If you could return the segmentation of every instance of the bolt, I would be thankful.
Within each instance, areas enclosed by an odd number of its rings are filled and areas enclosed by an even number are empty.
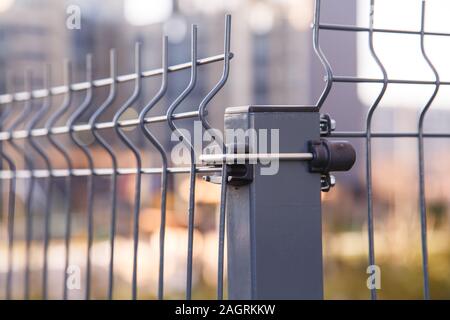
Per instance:
[[[334,119],[330,119],[331,131],[334,131],[336,128],[336,121]]]
[[[336,179],[334,175],[330,175],[329,182],[330,182],[330,186],[333,187],[334,187],[336,183]]]

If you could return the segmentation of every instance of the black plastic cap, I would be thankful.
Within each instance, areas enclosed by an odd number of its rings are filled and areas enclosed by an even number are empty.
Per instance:
[[[314,140],[309,142],[309,147],[310,151],[313,155],[313,158],[310,162],[310,171],[324,174],[335,171],[347,171],[351,169],[356,161],[356,152],[352,145],[347,141],[329,141],[325,139],[321,139],[319,140]]]

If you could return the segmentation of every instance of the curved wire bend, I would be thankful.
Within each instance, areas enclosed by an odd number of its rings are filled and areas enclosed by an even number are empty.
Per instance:
[[[67,126],[69,129],[69,134],[71,139],[80,149],[86,157],[89,169],[93,172],[94,166],[94,162],[92,154],[86,144],[79,140],[73,128],[76,123],[81,117],[91,104],[93,95],[92,74],[92,55],[88,54],[86,57],[86,81],[90,84],[86,90],[86,94],[85,98],[81,104],[69,118],[67,122]],[[87,250],[86,260],[85,295],[86,300],[90,300],[91,282],[91,255],[93,240],[93,227],[94,185],[93,174],[86,177],[87,188],[86,192],[87,198]]]
[[[113,149],[108,143],[100,134],[96,127],[96,122],[105,111],[111,106],[117,95],[117,61],[115,49],[110,49],[110,76],[112,80],[110,88],[109,95],[103,103],[94,113],[89,120],[89,124],[92,129],[92,132],[94,137],[101,147],[107,152],[111,159],[113,169],[111,179],[111,191],[112,195],[110,235],[110,257],[108,277],[108,299],[113,299],[114,275],[114,256],[116,223],[117,207],[117,175],[118,161]]]
[[[45,187],[45,206],[44,210],[45,214],[44,223],[44,245],[43,262],[42,285],[42,296],[45,301],[48,297],[48,252],[50,237],[50,229],[51,215],[50,217],[52,187],[53,183],[53,177],[50,175]],[[41,108],[30,121],[26,129],[28,133],[35,129],[38,124],[47,114],[51,107],[51,97],[49,94],[44,100]],[[37,142],[33,136],[29,135],[29,142],[32,149],[36,151],[43,160],[48,171],[52,172],[53,167],[52,166],[51,161],[44,148]],[[50,65],[46,65],[44,72],[44,83],[46,91],[51,89],[51,69]]]
[[[64,73],[65,85],[69,88],[60,107],[58,109],[47,121],[44,126],[48,133],[47,137],[49,142],[62,156],[69,171],[68,176],[64,179],[65,187],[65,206],[64,210],[65,218],[65,235],[64,239],[65,255],[64,267],[63,274],[64,272],[63,291],[63,299],[67,300],[68,293],[66,284],[68,275],[67,271],[69,266],[70,254],[71,224],[71,210],[72,206],[71,185],[71,179],[73,168],[73,164],[68,152],[62,144],[56,140],[54,136],[51,132],[51,130],[62,116],[63,116],[70,107],[72,99],[71,80],[72,66],[70,61],[66,60],[64,63]]]
[[[139,235],[139,221],[140,199],[141,176],[142,162],[139,150],[134,144],[126,135],[120,127],[118,122],[120,118],[129,107],[134,103],[135,103],[139,96],[141,91],[141,49],[141,45],[138,41],[135,45],[135,74],[136,74],[134,90],[132,94],[119,109],[115,114],[113,118],[114,128],[119,138],[135,156],[137,172],[135,182],[135,194],[133,216],[134,221],[133,224],[133,252],[132,287],[132,298],[134,301],[137,297],[137,259]]]
[[[387,71],[376,53],[374,47],[373,37],[375,0],[371,0],[369,16],[369,47],[372,58],[373,58],[383,75],[383,85],[380,92],[367,113],[366,124],[366,175],[368,224],[368,236],[369,258],[369,265],[375,265],[374,233],[373,210],[372,174],[372,159],[371,136],[372,121],[374,113],[382,99],[388,87],[388,78]],[[371,299],[375,301],[377,297],[376,288],[371,288]]]
[[[231,54],[230,50],[231,42],[231,15],[227,14],[225,20],[224,54],[224,63],[222,76],[219,81],[205,97],[200,104],[199,109],[199,115],[202,125],[205,130],[211,129],[211,126],[206,118],[207,105],[226,83],[229,74]],[[217,296],[219,300],[223,299],[223,287],[224,256],[225,234],[225,218],[226,196],[226,184],[228,179],[227,170],[227,166],[223,162],[222,167],[221,192],[221,196],[219,218],[218,263]],[[224,154],[226,151],[226,147],[222,140],[223,150]]]
[[[24,299],[27,300],[30,298],[30,280],[31,246],[33,235],[33,229],[32,201],[35,182],[33,160],[26,151],[15,142],[11,136],[8,140],[13,149],[18,153],[23,155],[26,167],[31,173],[25,198],[25,213],[26,217],[25,234],[26,234],[25,239],[26,244],[25,253],[24,286]],[[26,122],[26,118],[31,114],[34,97],[31,93],[32,91],[31,86],[32,78],[32,74],[30,70],[25,72],[25,90],[30,93],[30,99],[25,102],[22,112],[14,121],[9,128],[10,133],[22,124]],[[16,101],[13,99],[13,106]]]
[[[6,284],[5,288],[6,292],[5,296],[7,300],[11,300],[12,298],[13,268],[14,264],[13,260],[14,256],[14,242],[15,210],[16,188],[16,174],[17,168],[13,160],[9,154],[5,152],[3,146],[0,146],[0,157],[5,160],[12,174],[9,184],[7,223],[8,236],[7,239],[7,258],[8,262],[7,267]],[[12,102],[7,107],[2,110],[0,118],[0,126],[2,129],[4,123],[12,111]]]
[[[206,130],[211,129],[211,126],[207,120],[206,116],[207,114],[207,105],[222,88],[225,84],[228,78],[229,74],[231,55],[230,46],[231,48],[231,15],[227,14],[225,20],[225,26],[224,49],[224,59],[223,72],[221,77],[217,84],[213,88],[204,98],[201,102],[199,106],[199,116],[203,126]]]
[[[158,289],[158,298],[163,299],[164,262],[164,245],[165,231],[166,213],[167,191],[167,173],[168,161],[163,147],[161,144],[145,124],[145,118],[147,114],[162,98],[167,91],[168,73],[168,37],[164,35],[162,46],[162,79],[160,88],[156,94],[146,106],[142,110],[139,115],[139,124],[145,136],[157,150],[161,157],[162,163],[161,186],[161,216],[159,249],[160,251]]]
[[[319,111],[325,101],[331,90],[333,82],[333,74],[331,66],[322,50],[320,46],[319,35],[320,13],[321,0],[315,0],[315,10],[313,26],[313,48],[321,63],[326,73],[326,85],[316,104],[317,108]]]
[[[423,285],[424,299],[430,299],[428,256],[427,233],[426,201],[425,194],[425,178],[424,157],[423,126],[426,114],[437,95],[440,88],[440,78],[439,74],[426,53],[424,44],[425,32],[424,30],[425,26],[425,13],[426,1],[422,0],[421,23],[421,33],[420,37],[421,45],[421,52],[424,59],[433,73],[434,75],[436,84],[435,89],[420,114],[418,125],[419,176],[419,200],[421,224],[421,243],[422,257],[423,279]]]
[[[190,301],[192,294],[192,275],[193,253],[194,226],[195,192],[196,165],[195,150],[191,142],[174,123],[173,118],[173,114],[178,106],[179,106],[193,90],[197,81],[197,26],[192,24],[191,37],[191,74],[189,83],[185,89],[173,102],[167,110],[167,118],[168,124],[172,131],[178,138],[181,141],[190,149],[190,157],[191,165],[190,170],[188,216],[188,241],[186,285],[186,299]]]

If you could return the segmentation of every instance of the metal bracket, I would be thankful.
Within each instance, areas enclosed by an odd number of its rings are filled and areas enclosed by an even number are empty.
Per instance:
[[[309,161],[309,169],[311,173],[321,173],[321,190],[327,192],[334,186],[336,180],[334,176],[330,175],[330,171],[347,171],[351,169],[356,159],[356,152],[352,145],[347,141],[330,141],[322,138],[317,140],[311,140],[308,144],[309,153],[277,153],[269,154],[249,153],[248,145],[241,147],[235,144],[227,146],[227,150],[231,150],[231,153],[223,154],[215,154],[206,150],[206,154],[201,155],[200,159],[208,164],[218,167],[222,164],[227,167],[228,184],[236,186],[240,186],[250,184],[253,180],[253,165],[249,162],[260,160],[305,161]],[[336,122],[327,114],[320,114],[320,135],[328,135],[336,128]],[[223,181],[219,173],[209,176],[203,176],[204,180],[212,183],[219,184]]]
[[[331,188],[335,186],[336,181],[335,176],[328,174],[324,174],[326,175],[321,175],[321,191],[323,192],[327,192],[331,190]]]
[[[335,120],[331,118],[329,114],[321,114],[320,117],[320,135],[323,136],[329,136],[333,130],[334,131],[336,128],[336,122]]]
[[[352,145],[347,141],[329,141],[325,139],[313,140],[309,142],[309,149],[310,153],[293,153],[261,154],[237,153],[239,148],[233,147],[234,153],[226,154],[204,154],[199,158],[210,165],[218,166],[220,162],[227,166],[228,184],[237,186],[244,185],[251,183],[253,179],[253,165],[248,162],[252,160],[267,159],[290,161],[310,161],[310,172],[315,173],[321,173],[321,190],[327,192],[335,185],[335,177],[328,174],[332,171],[347,171],[351,169],[356,159],[356,153]],[[220,174],[215,174],[210,176],[204,176],[203,180],[213,183],[220,184],[222,178]],[[246,152],[249,148],[245,148]]]
[[[227,145],[227,150],[232,150],[233,153],[224,155],[211,153],[207,148],[206,154],[200,156],[200,159],[205,162],[210,164],[214,164],[215,167],[219,167],[222,163],[226,166],[227,174],[227,184],[234,186],[240,186],[250,184],[253,180],[253,164],[250,164],[248,158],[244,159],[236,158],[229,159],[230,157],[234,157],[238,154],[239,150],[244,150],[245,154],[242,155],[249,155],[249,148],[247,144],[244,146],[236,144]],[[221,184],[222,180],[222,177],[220,173],[216,173],[208,176],[203,176],[203,180],[216,184]]]
[[[247,163],[245,164],[225,164],[227,169],[227,184],[234,186],[241,186],[249,184],[253,181],[253,165]],[[221,184],[222,180],[222,177],[220,173],[216,173],[208,176],[203,176],[203,180],[216,184]]]

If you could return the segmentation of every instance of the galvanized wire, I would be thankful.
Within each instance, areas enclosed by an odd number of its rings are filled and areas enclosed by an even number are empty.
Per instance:
[[[120,139],[132,153],[135,159],[136,163],[137,172],[135,176],[135,193],[133,207],[133,256],[132,279],[132,290],[131,294],[134,301],[137,297],[137,274],[139,234],[139,217],[141,198],[141,175],[142,161],[138,147],[127,136],[117,124],[120,118],[126,111],[129,108],[136,102],[141,92],[141,77],[136,77],[135,80],[134,90],[132,94],[119,109],[115,114],[113,120],[115,124],[114,128]],[[141,74],[141,45],[138,41],[135,45],[134,65],[135,63],[135,74]]]
[[[91,290],[91,254],[93,242],[93,217],[94,195],[94,183],[93,176],[89,174],[86,178],[87,216],[87,241],[86,264],[85,291],[85,296],[86,300],[90,300]],[[81,141],[80,141],[75,133],[72,129],[76,122],[80,120],[81,117],[89,107],[92,101],[93,95],[92,85],[86,91],[85,98],[79,107],[76,108],[75,112],[71,114],[67,122],[67,126],[69,129],[69,135],[74,144],[79,147],[87,159],[88,167],[89,169],[93,170],[94,164],[93,156],[87,146]],[[86,79],[88,83],[92,83],[92,55],[86,55]]]
[[[232,52],[197,60],[196,28],[192,38],[192,53],[190,62],[172,66],[167,65],[167,36],[163,42],[163,68],[142,72],[140,65],[140,43],[135,46],[135,73],[123,76],[117,76],[117,61],[114,49],[110,53],[110,78],[97,80],[92,80],[92,57],[88,54],[86,70],[87,81],[79,83],[71,83],[71,64],[67,60],[64,65],[65,85],[57,87],[50,87],[50,71],[46,70],[44,77],[45,89],[33,90],[31,86],[30,74],[26,76],[26,91],[13,94],[0,95],[0,104],[7,104],[1,116],[2,123],[9,118],[16,106],[20,103],[24,104],[19,114],[6,131],[0,132],[0,141],[8,142],[25,160],[25,169],[17,169],[14,159],[2,149],[0,155],[8,164],[8,168],[0,170],[0,180],[9,180],[8,225],[8,273],[5,287],[7,299],[13,298],[14,215],[15,209],[16,181],[21,178],[27,186],[25,206],[26,212],[26,242],[25,285],[24,294],[27,299],[35,292],[31,278],[31,247],[33,243],[33,193],[39,180],[45,179],[44,254],[42,273],[42,298],[47,299],[49,295],[49,247],[51,239],[51,214],[53,191],[58,179],[64,179],[63,202],[65,218],[64,241],[65,254],[64,261],[64,285],[62,295],[63,299],[69,299],[67,286],[72,232],[72,217],[73,177],[85,177],[87,206],[87,235],[86,272],[83,283],[85,287],[84,298],[89,300],[92,296],[92,247],[94,239],[93,211],[95,198],[94,177],[110,177],[111,197],[111,212],[109,232],[110,253],[107,295],[108,299],[112,299],[114,291],[114,263],[117,208],[117,178],[121,175],[135,175],[135,193],[133,205],[133,254],[132,287],[131,297],[136,300],[138,293],[137,275],[139,234],[139,217],[141,198],[141,174],[161,174],[161,215],[159,251],[158,298],[164,299],[164,258],[166,206],[168,174],[190,174],[187,284],[186,295],[190,297],[192,290],[192,265],[194,225],[195,187],[195,176],[199,173],[220,172],[221,168],[205,166],[196,166],[193,152],[190,167],[169,167],[166,154],[162,145],[153,135],[148,127],[149,124],[167,122],[171,129],[178,132],[172,121],[199,117],[199,110],[175,113],[176,109],[192,89],[195,82],[190,83],[189,89],[172,104],[166,114],[148,117],[147,114],[161,99],[167,89],[168,73],[191,68],[195,80],[197,67],[224,60],[227,67],[232,56]],[[157,148],[163,161],[162,167],[143,167],[139,149],[122,129],[133,126],[139,126],[147,139]],[[142,110],[137,119],[122,120],[121,116],[136,102],[141,91],[142,78],[162,75],[162,85],[158,93]],[[120,139],[133,154],[136,160],[136,166],[129,168],[119,168],[116,152],[101,134],[104,129],[114,129]],[[134,80],[136,86],[131,97],[117,109],[111,122],[99,122],[100,118],[113,103],[117,94],[117,84]],[[93,154],[77,135],[82,132],[91,132],[96,141],[109,156],[112,162],[111,168],[95,168]],[[66,133],[87,159],[87,168],[81,169],[75,168],[72,162],[69,146],[55,138]],[[110,90],[108,97],[89,117],[88,124],[77,124],[92,106],[93,88],[109,86]],[[63,168],[57,168],[49,155],[48,149],[43,148],[36,139],[40,137],[47,137],[50,144],[63,158]],[[36,168],[32,157],[26,149],[17,144],[17,140],[25,140],[44,162],[45,168]],[[73,92],[85,91],[85,100],[71,111]],[[64,100],[54,113],[50,114],[52,97],[64,94]],[[220,86],[216,86],[208,96],[209,101],[219,90],[226,80],[221,79]],[[64,127],[55,125],[68,113],[69,117]],[[44,99],[35,113],[33,107],[39,99]],[[36,127],[47,117],[43,128]],[[23,124],[26,129],[18,129]],[[208,115],[205,109],[203,115]]]
[[[145,118],[148,112],[160,101],[167,91],[168,81],[168,37],[164,35],[162,45],[162,77],[160,89],[147,105],[143,109],[139,115],[140,126],[145,136],[157,150],[160,155],[162,161],[161,184],[161,218],[159,236],[159,262],[158,285],[158,298],[163,300],[164,292],[164,258],[166,215],[167,189],[167,174],[168,160],[163,146],[162,145],[145,124]]]
[[[226,15],[225,28],[224,51],[225,57],[222,76],[215,86],[205,97],[200,104],[199,109],[199,115],[202,125],[205,130],[211,129],[211,126],[207,120],[206,115],[206,109],[208,104],[222,88],[228,79],[230,66],[229,67],[231,42],[231,15]],[[227,170],[227,166],[223,164],[222,169],[221,195],[219,217],[218,251],[218,269],[217,292],[217,297],[219,300],[223,299],[223,287],[224,277],[223,273],[224,269],[224,261],[225,245],[224,241],[225,235],[225,220],[226,198]],[[226,152],[226,147],[222,140],[223,150],[224,155]],[[216,137],[211,137],[217,140]]]
[[[423,290],[425,299],[430,299],[427,234],[426,213],[426,194],[425,181],[424,138],[450,138],[450,133],[425,133],[423,129],[425,117],[436,97],[441,86],[450,86],[450,81],[441,81],[437,70],[427,55],[425,48],[425,36],[449,37],[450,33],[425,31],[425,17],[426,1],[422,0],[421,15],[421,28],[417,31],[396,29],[374,28],[375,0],[370,0],[369,27],[320,23],[320,16],[321,0],[316,0],[313,36],[314,49],[326,72],[327,84],[316,105],[320,108],[330,91],[333,83],[363,83],[382,84],[381,89],[368,111],[366,118],[366,131],[338,131],[331,133],[330,137],[349,138],[365,138],[366,146],[366,177],[368,214],[369,264],[375,265],[373,201],[372,174],[372,153],[371,142],[373,138],[417,138],[418,142],[419,204],[420,211],[422,264],[423,276]],[[433,85],[435,89],[420,113],[417,132],[373,132],[371,128],[373,116],[387,89],[389,84],[424,85]],[[319,34],[320,30],[339,32],[367,32],[369,37],[369,44],[370,54],[380,70],[383,76],[382,78],[374,78],[334,75],[325,55],[319,45]],[[420,37],[420,44],[422,57],[434,75],[435,80],[407,79],[396,79],[388,78],[387,72],[382,62],[377,56],[373,39],[375,33],[383,34],[416,35]],[[371,289],[371,299],[376,299],[376,289]]]
[[[426,206],[425,191],[425,180],[424,157],[423,126],[426,114],[436,97],[440,87],[440,77],[436,69],[427,55],[424,42],[425,38],[424,32],[425,24],[425,11],[426,1],[422,0],[421,19],[421,28],[420,43],[422,56],[433,73],[435,77],[436,86],[433,92],[419,116],[418,131],[419,134],[418,139],[419,163],[419,193],[420,215],[421,227],[422,255],[424,296],[425,300],[430,298],[428,262],[427,230]]]
[[[51,198],[53,183],[52,178],[50,175],[45,187],[45,207],[44,237],[43,270],[42,279],[43,287],[42,292],[43,300],[48,298],[47,288],[48,268],[48,251],[50,238],[51,208]],[[45,97],[42,106],[38,112],[37,111],[25,130],[29,131],[34,129],[39,122],[46,116],[51,107],[51,102],[50,97]],[[40,144],[31,137],[30,136],[29,142],[31,146],[39,155],[43,160],[47,169],[51,172],[52,166],[50,159],[46,153],[45,149],[39,145]],[[49,89],[52,80],[50,79],[51,73],[50,67],[48,64],[44,71],[44,79],[45,87]]]
[[[167,111],[168,124],[172,131],[177,136],[179,140],[186,144],[190,151],[190,159],[191,163],[189,175],[189,189],[188,212],[188,238],[187,255],[186,278],[186,299],[190,300],[192,296],[192,276],[193,256],[194,226],[195,204],[196,160],[194,148],[187,137],[183,133],[174,123],[173,115],[176,109],[187,97],[193,90],[197,81],[197,66],[195,62],[197,59],[197,26],[192,24],[191,37],[191,59],[192,63],[189,83],[183,92],[172,102]]]
[[[111,159],[112,166],[111,181],[111,216],[109,240],[110,248],[110,256],[108,276],[108,283],[107,296],[110,301],[113,297],[114,283],[114,266],[115,244],[117,209],[117,191],[118,161],[113,149],[97,130],[95,126],[101,115],[111,106],[117,95],[117,82],[113,81],[110,86],[109,94],[107,98],[103,103],[94,113],[89,120],[89,124],[93,130],[92,129],[93,136],[101,147],[107,152]],[[112,79],[117,79],[117,59],[115,49],[110,49],[110,75]]]
[[[191,164],[187,167],[169,167],[166,152],[162,144],[151,131],[149,124],[166,122],[171,130],[182,139],[183,134],[174,123],[175,120],[199,118],[207,116],[206,106],[224,85],[228,76],[229,63],[233,56],[229,46],[231,20],[228,15],[226,19],[225,41],[226,45],[224,54],[197,59],[197,27],[192,27],[191,62],[168,66],[168,37],[163,38],[163,54],[162,67],[154,70],[141,71],[140,43],[135,45],[135,73],[117,76],[117,61],[115,50],[110,51],[110,78],[92,79],[92,55],[86,56],[86,82],[72,83],[72,68],[69,60],[64,63],[64,85],[51,87],[50,70],[46,70],[44,76],[44,88],[35,90],[31,86],[31,74],[26,74],[25,91],[0,95],[0,105],[6,105],[0,117],[1,124],[5,123],[21,103],[21,110],[8,129],[0,132],[0,141],[9,143],[17,153],[25,158],[25,168],[18,169],[14,159],[1,148],[0,155],[8,166],[0,171],[0,181],[9,180],[8,223],[8,268],[5,289],[7,298],[12,300],[14,287],[13,270],[14,230],[16,182],[20,178],[27,186],[25,198],[26,228],[26,251],[24,293],[26,299],[36,292],[31,275],[31,263],[35,207],[33,201],[34,190],[40,181],[45,184],[44,231],[44,246],[42,276],[42,298],[49,299],[49,248],[52,238],[51,228],[53,195],[57,181],[63,181],[64,243],[64,278],[62,298],[69,299],[68,287],[72,234],[73,206],[72,201],[76,177],[83,177],[86,184],[87,240],[85,275],[83,282],[85,299],[91,299],[93,279],[92,250],[95,233],[94,225],[95,177],[109,178],[110,185],[110,206],[108,281],[106,297],[111,300],[114,296],[114,278],[115,244],[118,207],[118,176],[133,175],[135,179],[133,207],[133,250],[131,299],[138,299],[138,272],[139,218],[141,203],[141,175],[161,175],[161,219],[159,233],[159,261],[157,297],[164,299],[164,256],[168,174],[189,174],[188,232],[186,297],[191,298],[192,290],[195,190],[195,178],[198,173],[219,173],[223,168],[207,166],[197,166],[194,150],[191,145]],[[206,96],[195,111],[175,113],[176,109],[193,89],[196,83],[198,66],[219,62],[224,60],[224,73],[218,83]],[[165,114],[147,117],[148,113],[163,97],[167,89],[168,73],[191,69],[191,79],[188,86],[169,107]],[[157,150],[162,160],[162,167],[143,167],[139,148],[123,130],[128,127],[138,127],[147,139]],[[162,75],[161,89],[142,109],[136,119],[122,120],[123,114],[137,102],[142,90],[142,79]],[[137,165],[129,167],[119,167],[117,153],[101,133],[107,129],[113,129],[120,140],[134,156]],[[114,113],[112,121],[107,122],[99,121],[116,100],[118,84],[134,81],[134,92]],[[95,167],[93,150],[78,137],[81,132],[91,133],[97,143],[109,156],[112,165],[108,168]],[[66,135],[87,160],[87,168],[78,168],[74,166],[71,148],[56,137]],[[103,103],[88,116],[89,111],[93,105],[94,89],[109,86],[109,94]],[[41,147],[38,137],[46,137],[51,146],[63,159],[63,168],[57,168],[48,149]],[[19,139],[28,143],[44,162],[44,168],[36,168],[34,159],[27,150],[18,144]],[[71,111],[74,92],[85,92],[84,100]],[[64,99],[54,112],[50,115],[52,97],[64,94]],[[68,116],[67,124],[60,126],[56,125],[64,116]],[[90,120],[85,124],[78,124],[85,115]],[[44,127],[37,126],[46,119]],[[34,105],[39,106],[34,112]],[[225,216],[222,208],[221,217]],[[221,257],[223,265],[223,251]]]
[[[27,186],[25,198],[25,257],[24,280],[24,299],[30,299],[30,278],[31,250],[33,235],[33,218],[31,202],[33,197],[33,193],[35,184],[35,180],[32,175],[28,181],[27,179]],[[10,126],[9,131],[11,132],[23,123],[25,123],[32,110],[32,99],[25,101],[22,111]],[[13,139],[9,139],[8,141],[14,150],[18,153],[24,156],[25,164],[28,170],[33,171],[34,169],[33,161],[23,147],[19,146]],[[24,82],[26,90],[31,91],[32,74],[28,69],[25,73]],[[16,102],[12,100],[12,106],[14,107]]]
[[[7,260],[8,258],[7,266],[7,270],[5,290],[6,290],[5,296],[8,301],[12,298],[12,292],[14,260],[14,240],[15,218],[15,214],[16,208],[15,204],[16,196],[16,179],[15,175],[16,171],[16,166],[11,156],[5,152],[3,147],[0,147],[0,157],[6,161],[9,170],[12,174],[9,184],[8,196],[7,217],[7,230],[8,234],[7,239],[8,239],[7,248]],[[9,104],[1,113],[0,120],[0,125],[3,130],[3,121],[10,115],[13,107]]]
[[[375,52],[373,38],[374,14],[375,1],[371,0],[370,9],[369,45],[370,51],[372,57],[381,71],[383,75],[384,82],[379,94],[368,111],[366,122],[366,174],[367,196],[368,218],[368,234],[369,256],[369,265],[375,265],[374,232],[373,205],[372,197],[373,199],[372,182],[372,157],[371,136],[372,122],[373,116],[387,89],[388,85],[387,81],[388,77],[386,70]],[[371,298],[375,301],[377,297],[376,288],[371,288]]]

